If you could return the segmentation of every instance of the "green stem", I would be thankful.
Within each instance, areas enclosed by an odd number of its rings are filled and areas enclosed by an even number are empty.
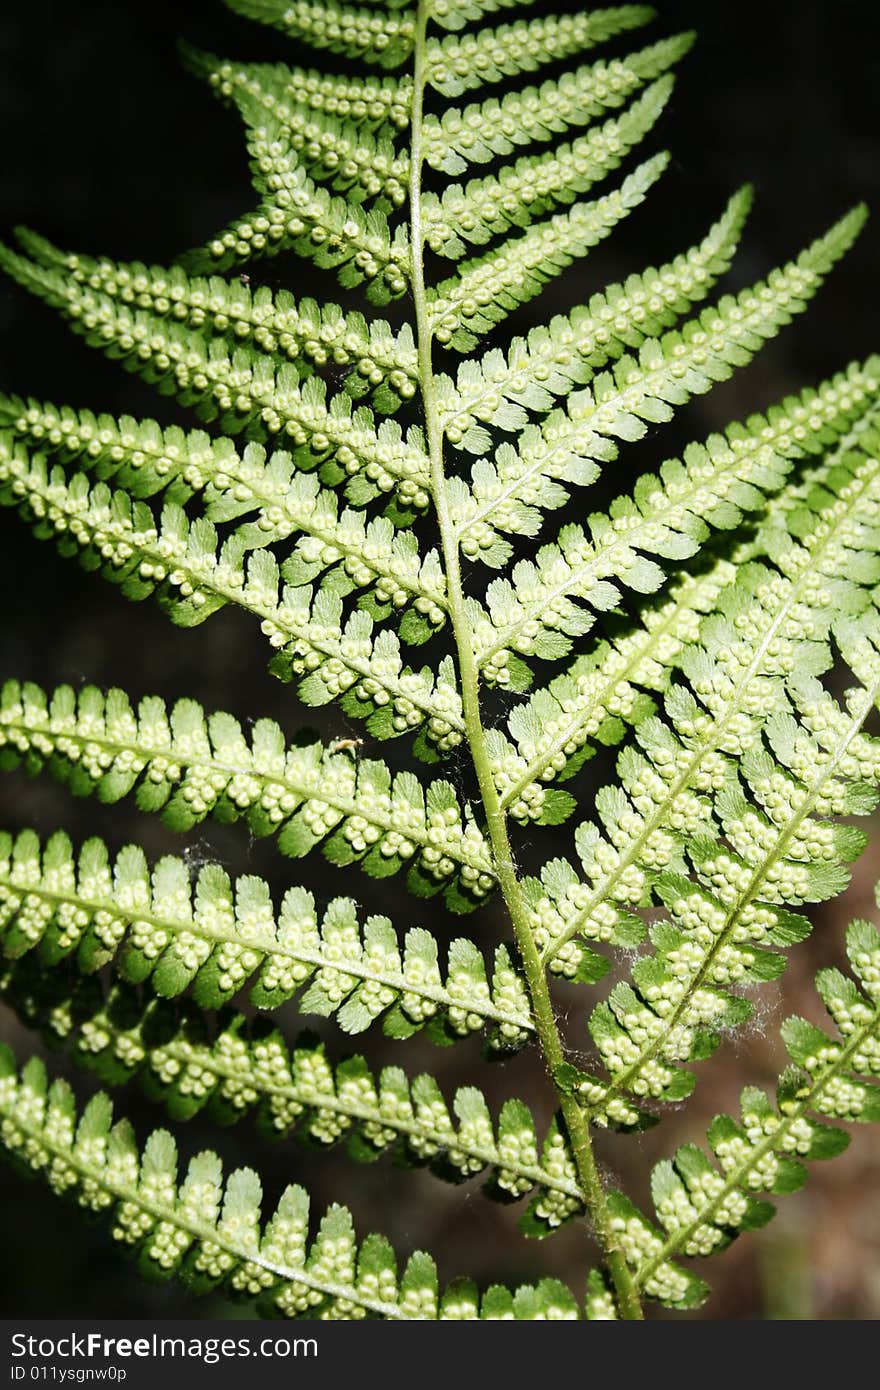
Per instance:
[[[605,1189],[599,1175],[587,1120],[577,1099],[559,1090],[554,1077],[565,1056],[545,973],[534,938],[511,851],[506,818],[494,780],[480,712],[479,675],[462,586],[458,538],[448,505],[443,455],[443,430],[434,384],[432,360],[432,338],[425,283],[421,196],[423,102],[427,72],[428,0],[419,0],[414,45],[415,68],[412,114],[410,189],[411,246],[411,280],[416,319],[420,376],[431,470],[431,486],[440,534],[445,567],[450,620],[457,650],[466,734],[483,803],[496,871],[523,965],[540,1046],[565,1121],[575,1166],[595,1233],[603,1249],[622,1318],[632,1320],[643,1318],[639,1295],[613,1230]]]

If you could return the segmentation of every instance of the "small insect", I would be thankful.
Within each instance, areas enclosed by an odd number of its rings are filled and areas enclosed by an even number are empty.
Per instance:
[[[328,375],[333,385],[334,389],[340,389],[352,374],[352,368],[349,366],[334,367],[328,371]]]
[[[241,284],[246,287],[250,286],[251,282],[251,277],[245,273],[241,273],[238,278]]]
[[[213,848],[208,841],[202,840],[194,844],[184,847],[180,856],[192,875],[196,876],[205,865],[214,862],[225,862]]]
[[[363,738],[340,738],[332,741],[329,746],[328,753],[333,754],[344,752],[349,752],[356,755],[357,751],[365,744]]]

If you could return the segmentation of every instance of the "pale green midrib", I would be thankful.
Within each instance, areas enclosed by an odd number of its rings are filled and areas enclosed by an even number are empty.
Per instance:
[[[428,315],[424,273],[421,189],[423,104],[428,62],[426,38],[429,0],[418,0],[412,117],[410,191],[412,287],[415,308],[422,391],[431,466],[431,483],[445,564],[451,626],[456,645],[468,742],[485,812],[493,858],[522,962],[543,1060],[551,1077],[565,1058],[545,974],[541,964],[515,868],[505,818],[500,803],[485,742],[479,699],[479,677],[462,585],[458,539],[450,512],[443,457],[443,426],[437,404],[432,362],[432,333]],[[576,1099],[560,1090],[553,1080],[553,1091],[559,1102],[570,1138],[571,1152],[590,1217],[607,1262],[623,1318],[639,1320],[644,1315],[619,1243],[612,1229],[605,1188],[594,1158],[589,1127]]]
[[[87,899],[80,895],[49,889],[42,885],[18,884],[11,879],[4,880],[0,876],[0,888],[25,897],[32,895],[49,902],[81,909],[93,917],[100,912],[108,913],[118,920],[122,916],[131,926],[143,922],[174,937],[186,934],[217,944],[233,945],[244,949],[311,965],[318,969],[332,969],[343,975],[355,976],[393,989],[398,993],[410,993],[430,1000],[446,1008],[463,1008],[497,1022],[511,1024],[531,1032],[535,1029],[530,1018],[498,1008],[494,1003],[468,997],[458,997],[441,987],[412,981],[403,974],[395,975],[379,971],[344,956],[334,959],[308,948],[291,949],[280,942],[242,933],[226,932],[197,921],[179,921],[159,915],[146,908],[121,907],[116,900]],[[296,993],[310,984],[307,979],[297,984]],[[0,925],[0,942],[6,930]]]
[[[88,1183],[96,1185],[119,1203],[130,1202],[148,1213],[160,1222],[166,1222],[178,1230],[186,1231],[195,1240],[218,1247],[238,1263],[253,1265],[288,1283],[299,1284],[331,1298],[348,1301],[387,1318],[406,1319],[399,1304],[391,1304],[370,1298],[359,1293],[355,1286],[340,1285],[327,1280],[317,1279],[301,1268],[293,1268],[268,1260],[257,1252],[241,1249],[226,1239],[217,1228],[204,1225],[183,1214],[176,1208],[139,1195],[138,1191],[108,1178],[105,1172],[96,1175],[93,1164],[84,1163],[76,1154],[50,1139],[46,1132],[23,1119],[13,1110],[7,1108],[8,1120],[14,1127],[28,1135],[36,1144],[54,1155],[57,1160],[79,1173],[81,1187]]]
[[[462,1137],[458,1130],[432,1127],[428,1121],[421,1122],[416,1114],[410,1119],[383,1114],[380,1094],[374,1107],[355,1101],[338,1093],[332,1095],[306,1086],[284,1085],[264,1080],[250,1072],[244,1074],[236,1072],[234,1062],[227,1065],[213,1054],[210,1044],[198,1044],[195,1057],[185,1044],[176,1040],[159,1046],[162,1056],[170,1056],[185,1066],[194,1062],[203,1070],[213,1071],[217,1076],[243,1085],[263,1095],[272,1096],[370,1124],[434,1144],[440,1150],[454,1149],[480,1160],[483,1165],[529,1179],[535,1185],[583,1201],[583,1195],[577,1183],[551,1175],[539,1164],[530,1164],[506,1157],[495,1147],[491,1148]],[[149,1052],[138,1066],[138,1071],[153,1066]]]
[[[619,685],[629,682],[642,662],[654,660],[666,670],[668,664],[652,654],[653,647],[668,636],[682,616],[682,609],[677,605],[666,619],[652,628],[643,630],[641,644],[618,671],[610,676],[603,690],[598,694],[594,705],[581,711],[572,718],[569,724],[553,735],[552,740],[541,753],[533,757],[522,774],[502,796],[502,806],[506,808],[520,797],[522,793],[546,768],[556,753],[562,750],[573,738],[577,738],[597,708],[607,709],[607,702]]]
[[[359,816],[385,831],[400,831],[391,812],[382,814],[374,807],[365,807],[363,800],[352,800],[330,793],[323,784],[309,790],[304,783],[300,786],[288,779],[286,772],[273,774],[231,763],[215,755],[208,759],[183,755],[172,745],[150,749],[135,742],[121,744],[102,736],[73,732],[54,732],[29,725],[25,719],[13,720],[0,707],[0,737],[7,729],[20,730],[27,739],[29,748],[34,748],[33,735],[52,741],[54,751],[73,762],[70,755],[57,747],[60,742],[78,744],[84,749],[92,747],[112,753],[114,762],[121,753],[129,753],[145,761],[145,766],[136,774],[132,790],[148,770],[148,765],[158,760],[208,772],[213,768],[227,775],[229,781],[236,777],[248,778],[261,784],[283,787],[302,803],[283,819],[274,824],[270,833],[277,834],[309,801],[320,801],[338,811],[345,818]],[[494,872],[488,860],[461,851],[443,842],[443,854],[494,878]],[[437,848],[426,829],[421,833],[414,828],[406,831],[406,838],[420,844],[422,848]],[[237,808],[241,816],[245,816],[258,804],[258,800]],[[184,785],[185,778],[170,783],[176,790]],[[198,818],[205,820],[210,811]],[[47,757],[36,748],[41,757]]]
[[[741,913],[755,898],[768,874],[782,856],[786,847],[805,818],[810,814],[825,783],[834,773],[867,718],[880,691],[880,676],[868,688],[864,711],[860,717],[853,717],[845,736],[808,790],[801,805],[779,834],[772,852],[755,868],[745,889],[739,896],[735,906],[728,911],[724,924],[689,983],[686,991],[668,1016],[663,1019],[663,1026],[654,1039],[642,1049],[636,1062],[630,1064],[621,1072],[616,1074],[606,1089],[601,1106],[589,1105],[584,1108],[591,1115],[626,1088],[628,1081],[656,1056],[686,1011],[695,992],[701,988],[719,951],[727,944],[730,935],[736,927]]]
[[[373,681],[384,689],[392,700],[404,698],[421,711],[424,719],[430,719],[435,713],[434,703],[415,689],[410,690],[403,686],[400,677],[391,681],[381,673],[376,673],[369,661],[341,650],[340,645],[318,638],[309,622],[298,628],[285,618],[283,596],[274,608],[257,603],[253,596],[246,593],[248,582],[245,578],[241,587],[225,586],[218,581],[214,567],[208,572],[196,567],[186,554],[169,556],[163,548],[161,534],[154,526],[151,533],[155,540],[148,540],[145,533],[136,531],[131,522],[129,544],[136,545],[142,561],[148,557],[169,571],[164,580],[156,581],[156,588],[170,581],[170,574],[180,570],[189,573],[192,590],[211,593],[287,634],[290,641],[303,639],[330,660],[338,660],[363,679]],[[105,524],[90,520],[67,491],[61,502],[53,493],[53,485],[49,479],[40,487],[33,473],[29,477],[28,499],[35,495],[45,504],[78,521],[85,521],[90,531],[90,543],[99,547],[103,535],[108,543],[119,544],[118,525],[127,525],[111,519]],[[465,733],[464,723],[453,710],[443,714],[444,720],[459,733]],[[186,597],[182,595],[178,602],[184,602]],[[85,548],[77,541],[78,550]]]
[[[669,789],[664,799],[629,846],[626,853],[612,871],[604,877],[601,887],[592,893],[589,900],[563,932],[547,945],[542,958],[545,962],[575,935],[599,903],[607,899],[621,876],[632,865],[638,862],[638,856],[651,834],[662,824],[669,806],[680,793],[688,788],[692,778],[706,754],[716,749],[731,719],[737,714],[739,702],[758,673],[765,654],[794,603],[798,601],[802,584],[814,578],[816,557],[834,542],[836,528],[832,528],[819,544],[810,550],[810,563],[803,566],[795,579],[791,581],[789,589],[756,649],[752,660],[723,716],[714,720],[710,740],[702,740],[684,770]],[[861,491],[851,499],[854,506],[860,501]],[[871,460],[875,473],[880,471],[880,463]],[[847,511],[839,519],[840,524],[850,519]]]
[[[663,1263],[681,1249],[703,1224],[711,1220],[718,1208],[732,1192],[738,1189],[758,1163],[777,1148],[779,1140],[810,1110],[816,1108],[827,1085],[835,1080],[866,1040],[872,1036],[880,1018],[880,1004],[878,1004],[871,1019],[855,1031],[838,1056],[811,1086],[807,1094],[782,1113],[779,1126],[750,1152],[725,1178],[723,1185],[714,1196],[705,1203],[696,1217],[670,1235],[660,1250],[634,1272],[634,1281],[641,1288]]]

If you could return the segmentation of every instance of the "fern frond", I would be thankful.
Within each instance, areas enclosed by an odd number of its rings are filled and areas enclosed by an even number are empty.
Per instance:
[[[361,609],[345,617],[343,599],[331,583],[326,589],[286,584],[277,560],[269,550],[248,550],[259,538],[235,535],[220,544],[214,524],[202,517],[191,523],[179,504],[166,503],[158,524],[147,506],[99,483],[92,489],[83,474],[68,480],[60,466],[49,470],[40,454],[30,458],[17,446],[10,451],[0,434],[0,505],[15,506],[30,522],[38,539],[54,539],[63,556],[75,555],[83,566],[120,586],[126,598],[136,601],[155,595],[177,625],[196,626],[228,603],[255,616],[275,653],[269,667],[282,680],[297,679],[301,701],[312,706],[339,700],[345,712],[364,720],[375,737],[392,738],[425,726],[416,750],[429,761],[460,743],[464,730],[460,701],[448,658],[435,673],[427,667],[417,672],[403,664],[398,634],[387,628],[376,631],[376,620],[389,611],[388,596],[370,613]],[[424,616],[416,609],[407,632],[417,642],[426,636],[435,616],[429,606]],[[296,555],[290,557],[291,576],[302,578]]]
[[[207,247],[193,250],[180,257],[180,263],[192,272],[208,274],[290,250],[321,268],[334,269],[341,285],[349,289],[363,284],[369,301],[382,305],[406,292],[410,270],[410,252],[406,227],[400,222],[392,234],[385,211],[335,196],[312,180],[292,150],[284,155],[284,126],[269,113],[262,113],[260,123],[248,129],[248,143],[254,180],[269,190],[255,210],[238,218],[209,241]]]
[[[565,73],[558,79],[469,105],[462,109],[447,109],[441,116],[427,115],[423,125],[423,147],[427,164],[450,175],[462,173],[469,163],[484,163],[511,152],[516,145],[546,141],[572,127],[584,126],[606,111],[620,106],[646,82],[661,76],[687,52],[693,41],[693,34],[684,34],[660,41],[623,59],[603,60]]]
[[[588,381],[600,366],[623,355],[627,348],[639,347],[646,338],[658,337],[695,304],[706,298],[715,283],[730,266],[753,196],[748,186],[733,196],[721,217],[696,246],[658,269],[649,268],[593,296],[589,303],[530,331],[526,338],[515,338],[506,353],[496,349],[459,366],[455,384],[446,376],[438,378],[438,394],[445,421],[457,445],[473,433],[475,452],[479,439],[479,422],[509,430],[525,427],[531,411],[548,411],[557,397]]]
[[[0,397],[0,426],[15,436],[80,467],[102,480],[113,479],[135,500],[163,493],[170,503],[183,504],[196,494],[203,494],[207,519],[220,524],[250,516],[233,533],[244,549],[258,548],[295,536],[295,544],[282,564],[282,578],[295,587],[321,580],[321,588],[343,597],[360,589],[359,605],[379,621],[406,609],[399,631],[405,641],[420,643],[444,624],[446,611],[445,582],[436,551],[420,556],[416,535],[384,518],[366,519],[363,511],[340,510],[336,492],[321,487],[314,474],[296,473],[291,455],[279,451],[268,456],[261,445],[251,443],[239,454],[230,439],[158,425],[155,421],[113,417],[11,397]],[[0,433],[0,478],[18,476],[24,467],[11,441]],[[159,546],[159,532],[147,521],[148,536],[139,532],[138,549],[146,563],[162,561],[146,552]]]
[[[411,52],[414,32],[414,17],[411,11],[397,13],[395,7],[383,5],[372,8],[357,8],[338,3],[333,0],[255,0],[224,0],[225,5],[236,13],[278,30],[292,38],[312,47],[387,68],[395,68],[401,65]]]
[[[220,277],[190,277],[179,267],[149,266],[63,252],[29,230],[20,227],[15,233],[33,259],[55,275],[32,277],[25,286],[74,318],[78,305],[84,314],[89,312],[88,291],[99,297],[91,312],[99,312],[105,297],[135,314],[144,310],[156,323],[177,324],[235,343],[253,343],[260,351],[296,362],[305,376],[315,367],[350,366],[355,369],[346,379],[346,389],[355,396],[376,389],[385,412],[416,393],[417,355],[411,327],[405,324],[396,333],[385,320],[344,312],[332,303],[320,305],[313,299],[296,300],[288,291],[261,286],[253,290],[239,279],[230,282]],[[100,324],[102,332],[110,332],[113,320],[108,315]],[[70,288],[71,281],[81,288],[80,294]]]
[[[774,1207],[756,1194],[784,1195],[799,1189],[808,1177],[805,1162],[833,1158],[847,1147],[850,1136],[826,1120],[865,1123],[880,1121],[880,1093],[875,1082],[880,1069],[880,937],[875,926],[855,920],[847,932],[847,955],[858,984],[837,969],[823,969],[816,977],[817,990],[838,1030],[833,1037],[801,1018],[788,1018],[781,1027],[782,1037],[792,1063],[779,1078],[776,1106],[762,1089],[748,1087],[742,1093],[740,1119],[718,1114],[707,1131],[714,1162],[702,1148],[689,1143],[653,1169],[652,1192],[660,1230],[639,1214],[619,1230],[638,1285],[671,1306],[679,1306],[681,1286],[676,1279],[657,1279],[658,1272],[673,1255],[704,1256],[723,1250],[739,1233],[765,1224],[774,1214]]]
[[[425,239],[433,252],[456,260],[465,253],[466,243],[484,244],[496,235],[527,226],[537,217],[557,205],[572,202],[621,164],[633,147],[639,143],[658,120],[671,94],[672,77],[660,78],[622,114],[582,136],[543,155],[523,157],[512,165],[504,166],[498,174],[447,187],[440,198],[426,195],[424,202]]]
[[[387,1036],[403,1038],[426,1026],[429,1036],[443,1043],[485,1030],[490,1049],[508,1051],[521,1045],[534,1031],[524,987],[505,945],[497,948],[491,970],[475,945],[463,938],[448,943],[445,969],[438,941],[423,927],[409,929],[402,945],[389,919],[375,914],[362,920],[352,899],[335,898],[319,914],[312,894],[299,887],[288,889],[277,913],[267,883],[251,875],[232,881],[219,864],[204,865],[194,879],[186,860],[167,855],[151,868],[140,848],[128,845],[113,860],[102,841],[90,838],[76,854],[67,836],[59,831],[44,843],[30,830],[14,836],[0,833],[0,943],[5,958],[17,960],[35,951],[50,967],[69,957],[80,972],[90,975],[110,964],[126,983],[147,983],[160,997],[175,997],[191,987],[196,1004],[213,1010],[225,1004],[249,984],[249,1001],[260,1010],[273,1009],[298,996],[300,1013],[334,1017],[344,1033],[359,1034],[380,1018]]]
[[[628,30],[642,26],[653,17],[655,11],[644,5],[627,5],[588,13],[547,16],[442,39],[428,38],[428,84],[443,96],[454,97],[465,91],[529,72],[590,48]]]
[[[680,576],[665,599],[640,606],[638,623],[625,623],[622,633],[576,661],[564,673],[512,711],[507,726],[514,744],[499,744],[496,754],[496,779],[504,808],[519,821],[540,813],[543,783],[572,776],[595,751],[590,741],[619,743],[626,724],[636,725],[650,709],[643,691],[662,693],[686,646],[699,641],[699,622],[716,605],[719,595],[735,580],[735,566],[723,555],[703,573]],[[726,447],[736,454],[767,446],[783,459],[809,456],[834,446],[828,464],[835,463],[858,445],[876,417],[875,396],[880,365],[872,358],[864,366],[854,365],[818,389],[787,399],[743,424],[729,426],[724,437],[710,436],[703,446],[716,459]],[[787,513],[789,497],[800,492],[800,484],[790,483],[773,502],[773,515]],[[835,628],[845,659],[860,680],[865,668]],[[737,548],[740,558],[768,553],[761,541]]]
[[[297,166],[305,167],[313,179],[327,182],[353,204],[375,199],[383,209],[398,208],[405,201],[409,171],[409,156],[402,152],[398,153],[387,137],[363,131],[354,123],[314,111],[308,106],[276,101],[269,112],[264,104],[246,92],[241,92],[234,98],[238,109],[249,128],[259,131],[265,128],[274,134],[270,150],[258,134],[258,143],[248,142],[257,160],[255,184],[258,193],[270,196],[280,186],[284,175]]]
[[[0,756],[7,767],[24,763],[32,773],[44,768],[78,794],[93,794],[111,803],[137,789],[137,803],[142,810],[161,812],[166,825],[185,831],[211,815],[227,821],[245,817],[255,835],[276,835],[281,852],[298,858],[319,845],[333,864],[359,863],[370,875],[384,877],[409,865],[409,887],[420,896],[444,890],[448,902],[463,909],[494,886],[494,873],[484,838],[448,782],[435,781],[424,788],[411,772],[392,775],[382,762],[353,758],[317,743],[286,746],[281,730],[271,720],[258,720],[248,737],[233,717],[219,712],[207,717],[196,701],[178,700],[169,713],[159,697],[143,698],[135,711],[123,691],[60,686],[47,697],[37,686],[10,681],[0,691]],[[459,892],[458,879],[468,890]]]
[[[864,586],[880,569],[880,466],[874,459],[849,460],[835,471],[835,500],[813,513],[810,533],[775,556],[775,566],[746,565],[720,604],[721,616],[703,622],[700,645],[686,651],[680,664],[690,686],[672,685],[665,700],[665,719],[644,719],[636,732],[642,752],[626,751],[619,760],[620,787],[600,790],[595,801],[608,837],[595,825],[582,825],[576,839],[590,886],[561,932],[550,929],[541,941],[548,957],[596,914],[590,934],[614,921],[617,909],[641,906],[655,890],[670,915],[650,928],[656,953],[638,963],[631,974],[636,988],[621,984],[591,1016],[591,1034],[613,1079],[607,1086],[591,1083],[585,1109],[602,1119],[604,1094],[671,1099],[689,1093],[694,1076],[679,1067],[714,1050],[721,1033],[750,1015],[752,1007],[725,987],[777,978],[785,962],[775,949],[802,940],[810,925],[783,907],[833,897],[847,882],[846,862],[860,852],[865,837],[852,827],[829,823],[828,817],[868,813],[876,802],[880,771],[880,742],[860,732],[880,689],[880,660],[874,663],[870,686],[851,692],[842,710],[813,677],[831,664],[828,634],[834,611],[859,612],[870,599]],[[683,874],[685,851],[694,868],[693,880]]]
[[[631,38],[654,14],[641,3],[550,16],[533,0],[225,0],[229,9],[356,73],[229,60],[184,45],[183,60],[238,115],[253,189],[221,231],[168,266],[68,253],[24,228],[0,252],[0,269],[58,311],[81,337],[186,409],[197,428],[0,394],[0,505],[135,601],[153,596],[181,628],[231,605],[256,619],[270,647],[269,669],[308,707],[336,705],[365,737],[338,737],[212,712],[191,700],[0,681],[0,770],[51,775],[72,793],[158,815],[171,832],[239,821],[290,859],[312,854],[311,880],[353,866],[461,915],[500,899],[495,947],[387,918],[348,898],[229,873],[190,849],[150,862],[143,848],[0,830],[0,1000],[110,1088],[136,1082],[177,1121],[254,1119],[262,1134],[483,1183],[492,1198],[524,1202],[520,1234],[541,1238],[577,1216],[599,1252],[582,1301],[555,1279],[513,1290],[458,1278],[441,1293],[434,1261],[416,1252],[403,1270],[384,1236],[358,1241],[346,1206],[311,1219],[307,1192],[292,1186],[264,1222],[260,1178],[247,1168],[225,1179],[215,1153],[199,1153],[181,1175],[174,1139],[160,1130],[142,1148],[102,1092],[78,1115],[71,1087],[0,1048],[0,1151],[110,1223],[146,1274],[256,1300],[258,1317],[412,1320],[637,1320],[647,1297],[684,1309],[702,1302],[707,1286],[687,1266],[773,1214],[763,1196],[799,1186],[806,1159],[838,1153],[846,1139],[827,1121],[880,1118],[880,931],[856,922],[848,935],[854,979],[826,969],[817,982],[839,1037],[799,1018],[782,1025],[790,1059],[774,1103],[759,1091],[653,1170],[653,1212],[612,1189],[591,1129],[645,1130],[694,1089],[698,1064],[753,1017],[757,987],[777,979],[812,928],[805,907],[841,895],[868,840],[855,821],[880,805],[880,357],[694,443],[563,526],[546,518],[693,397],[728,379],[805,307],[865,220],[858,206],[791,262],[735,294],[716,289],[735,252],[753,195],[742,188],[696,247],[593,293],[580,305],[485,352],[479,344],[639,206],[670,160],[643,143],[658,127],[692,36]],[[526,1045],[550,1084],[545,1104],[506,1099],[486,1083],[441,1090],[440,1076],[335,1053],[321,1038],[335,1026],[345,1034],[469,1046],[501,1062]],[[615,769],[581,807],[570,781],[602,744]],[[576,1052],[558,982],[587,1001],[588,1051]],[[318,1017],[321,1032],[286,1039],[269,1011]],[[398,762],[378,759],[372,741],[406,737]],[[570,851],[553,835],[540,834],[573,818]],[[299,296],[278,284],[289,253]],[[452,774],[409,770],[447,758]],[[541,689],[538,661],[558,663]]]
[[[471,23],[476,23],[486,15],[509,9],[527,7],[535,3],[535,0],[435,0],[431,12],[431,18],[443,28],[450,30],[458,30]],[[400,0],[401,4],[407,0]]]
[[[308,108],[315,112],[357,122],[360,128],[397,132],[409,125],[413,82],[407,74],[378,78],[335,74],[331,76],[317,70],[261,63],[238,64],[181,41],[178,46],[185,67],[208,82],[222,100],[232,100],[240,92],[246,93],[271,112],[279,102],[283,105],[288,102]]]
[[[399,1280],[395,1256],[385,1238],[370,1236],[358,1247],[348,1209],[337,1205],[330,1207],[309,1243],[309,1198],[302,1187],[287,1187],[271,1219],[261,1226],[261,1182],[251,1169],[235,1170],[224,1185],[220,1160],[210,1152],[196,1154],[179,1184],[176,1143],[167,1131],[154,1131],[140,1154],[132,1128],[125,1120],[112,1126],[112,1106],[104,1093],[94,1096],[78,1118],[71,1088],[61,1079],[48,1086],[44,1064],[34,1057],[17,1076],[13,1056],[6,1047],[0,1053],[0,1109],[3,1147],[27,1169],[43,1174],[53,1191],[75,1197],[85,1208],[111,1216],[113,1238],[136,1253],[142,1272],[154,1278],[178,1277],[196,1293],[219,1287],[258,1299],[264,1311],[291,1318],[422,1320],[475,1318],[576,1319],[581,1315],[571,1293],[553,1279],[512,1293],[495,1285],[480,1298],[473,1286],[453,1284],[440,1299],[435,1264],[426,1254],[413,1254]]]
[[[771,419],[751,421],[747,433],[736,429],[685,449],[682,460],[669,460],[661,466],[660,475],[642,474],[633,497],[616,497],[605,514],[589,517],[589,535],[576,524],[563,527],[556,542],[542,547],[533,561],[519,561],[509,580],[495,580],[487,589],[487,608],[496,632],[486,647],[477,650],[480,661],[497,667],[501,651],[555,658],[568,653],[572,639],[585,634],[593,625],[595,613],[619,608],[622,587],[640,594],[656,592],[665,582],[666,572],[651,556],[676,562],[692,557],[713,529],[732,530],[741,525],[744,514],[765,509],[767,495],[777,491],[790,469],[792,460],[822,447],[822,442],[852,435],[852,419],[869,411],[880,386],[880,359],[873,359],[864,366],[820,386],[815,392],[776,408]],[[578,600],[594,611],[585,612]]]
[[[328,1148],[343,1140],[354,1159],[369,1162],[391,1146],[398,1162],[430,1165],[437,1176],[457,1183],[489,1170],[488,1192],[510,1201],[534,1191],[545,1223],[557,1227],[583,1208],[583,1196],[555,1122],[540,1142],[533,1115],[521,1101],[508,1099],[494,1119],[484,1094],[472,1086],[457,1089],[450,1107],[434,1077],[423,1073],[410,1080],[402,1069],[388,1066],[375,1076],[362,1056],[353,1055],[334,1065],[322,1044],[311,1038],[289,1046],[280,1032],[264,1020],[249,1024],[244,1015],[228,1009],[211,1028],[199,1010],[142,998],[134,988],[116,987],[106,995],[96,979],[86,989],[78,978],[28,968],[29,962],[9,968],[0,991],[30,1026],[38,1025],[49,1042],[68,1045],[75,1062],[95,1072],[104,1085],[119,1086],[137,1078],[151,1100],[161,1100],[173,1120],[185,1120],[205,1109],[209,1118],[231,1124],[254,1110],[261,1132],[275,1138],[290,1137]]]
[[[541,221],[520,236],[509,238],[490,253],[463,264],[456,275],[438,284],[428,299],[429,319],[436,341],[464,352],[476,346],[480,336],[505,319],[516,308],[536,296],[543,287],[575,259],[582,258],[615,229],[619,222],[644,201],[646,194],[668,165],[668,155],[661,154],[637,168],[617,189],[592,202],[576,204],[569,212]]]
[[[220,340],[207,340],[200,334],[143,311],[135,311],[1,250],[0,259],[23,284],[58,309],[84,339],[150,382],[163,394],[173,395],[209,422],[217,419],[226,433],[266,437],[281,435],[301,466],[312,467],[323,459],[336,460],[323,474],[333,484],[349,476],[347,496],[358,505],[401,483],[403,504],[422,509],[428,505],[429,464],[420,430],[410,428],[406,435],[393,420],[378,422],[367,406],[355,407],[346,392],[331,394],[318,376],[301,382],[295,366],[249,347],[232,349]]]
[[[555,454],[589,458],[588,448],[595,435],[631,440],[643,437],[647,423],[661,423],[672,417],[674,407],[728,378],[736,367],[748,364],[763,344],[806,306],[836,262],[849,248],[865,222],[866,210],[859,205],[793,261],[735,297],[727,294],[677,331],[643,341],[637,357],[621,356],[611,371],[594,377],[591,387],[570,395],[566,409],[553,412],[540,426],[528,426],[519,437],[519,453],[528,460],[535,459],[532,475],[552,469]],[[470,415],[456,412],[451,400],[444,422],[452,444],[482,455],[491,441],[485,429],[473,428]],[[507,411],[507,429],[528,418],[521,411],[518,417]],[[542,402],[532,409],[548,409]]]

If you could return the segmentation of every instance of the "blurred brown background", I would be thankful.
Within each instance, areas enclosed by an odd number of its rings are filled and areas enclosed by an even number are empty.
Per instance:
[[[179,34],[228,56],[282,59],[292,51],[280,38],[233,18],[214,0],[168,6],[40,0],[0,16],[1,231],[25,221],[65,247],[162,263],[208,235],[251,201],[239,121],[179,69],[172,44]],[[761,4],[660,0],[656,35],[696,26],[701,34],[650,149],[670,145],[675,163],[661,186],[611,241],[561,279],[526,311],[521,322],[538,322],[619,276],[670,256],[699,238],[737,184],[753,180],[759,196],[730,285],[744,285],[799,249],[859,198],[880,210],[877,95],[880,71],[869,0]],[[224,612],[190,634],[176,630],[149,603],[134,610],[113,590],[37,543],[5,513],[0,516],[0,586],[4,595],[0,675],[124,685],[131,693],[191,694],[212,707],[276,717],[289,732],[315,722],[265,670],[266,649],[258,631],[244,616]],[[880,1311],[880,1136],[858,1132],[848,1153],[788,1200],[770,1227],[712,1263],[713,1296],[699,1317],[874,1318]],[[364,1169],[284,1143],[262,1148],[247,1124],[227,1133],[195,1121],[179,1133],[187,1154],[209,1142],[231,1163],[256,1162],[273,1197],[289,1180],[304,1180],[320,1203],[342,1197],[353,1209],[360,1229],[384,1229],[402,1252],[420,1244],[438,1254],[444,1279],[464,1269],[482,1281],[531,1277],[536,1259],[580,1290],[590,1257],[582,1232],[572,1226],[537,1249],[516,1237],[510,1213],[483,1200],[477,1187],[443,1187],[427,1174],[391,1175],[385,1161]],[[140,1316],[227,1313],[225,1303],[188,1301],[176,1287],[146,1288],[119,1259],[105,1233],[38,1187],[18,1184],[2,1169],[4,1260],[0,1312],[6,1316]],[[705,431],[748,413],[876,348],[878,241],[873,223],[803,322],[765,349],[756,363],[626,455],[614,478],[618,488]],[[816,967],[839,960],[842,925],[855,913],[870,915],[877,862],[877,827],[845,900],[817,913],[817,931],[778,985],[761,992],[756,1025],[700,1070],[695,1100],[646,1137],[603,1140],[601,1158],[638,1197],[651,1163],[684,1138],[699,1138],[714,1111],[733,1106],[744,1081],[771,1083],[782,1064],[775,1024],[791,1010],[817,1016],[811,982]],[[75,340],[55,315],[3,281],[0,285],[2,388],[84,406],[178,419],[173,406]],[[97,831],[117,846],[137,838],[154,857],[182,843],[131,808],[72,802],[57,786],[13,775],[0,781],[0,825],[13,829],[30,823],[43,835],[63,824],[77,840]],[[323,897],[349,892],[393,915],[401,928],[421,921],[443,930],[441,914],[407,899],[396,881],[379,886],[333,869],[287,864],[265,843],[250,843],[246,830],[205,826],[186,838],[190,847],[222,858],[232,872],[261,872],[277,886],[311,880]],[[433,1070],[449,1095],[480,1063],[476,1042],[446,1052],[416,1041],[408,1053],[370,1034],[362,1044],[369,1058]],[[521,1057],[487,1071],[493,1099],[531,1089],[538,1077]],[[279,260],[253,269],[254,282],[297,287],[297,267]],[[568,991],[570,1041],[583,1047],[586,994]],[[465,926],[491,943],[503,929],[489,909]],[[157,1116],[133,1093],[120,1102],[144,1130]],[[541,850],[570,853],[570,828],[541,834]],[[0,1030],[23,1051],[29,1043],[6,1015]],[[606,767],[588,764],[578,784],[586,794]],[[332,736],[348,732],[332,712],[317,725]],[[299,1023],[289,1007],[281,1020],[292,1037]],[[386,746],[381,753],[397,763],[403,750]],[[89,1078],[76,1078],[82,1095],[93,1089]]]

